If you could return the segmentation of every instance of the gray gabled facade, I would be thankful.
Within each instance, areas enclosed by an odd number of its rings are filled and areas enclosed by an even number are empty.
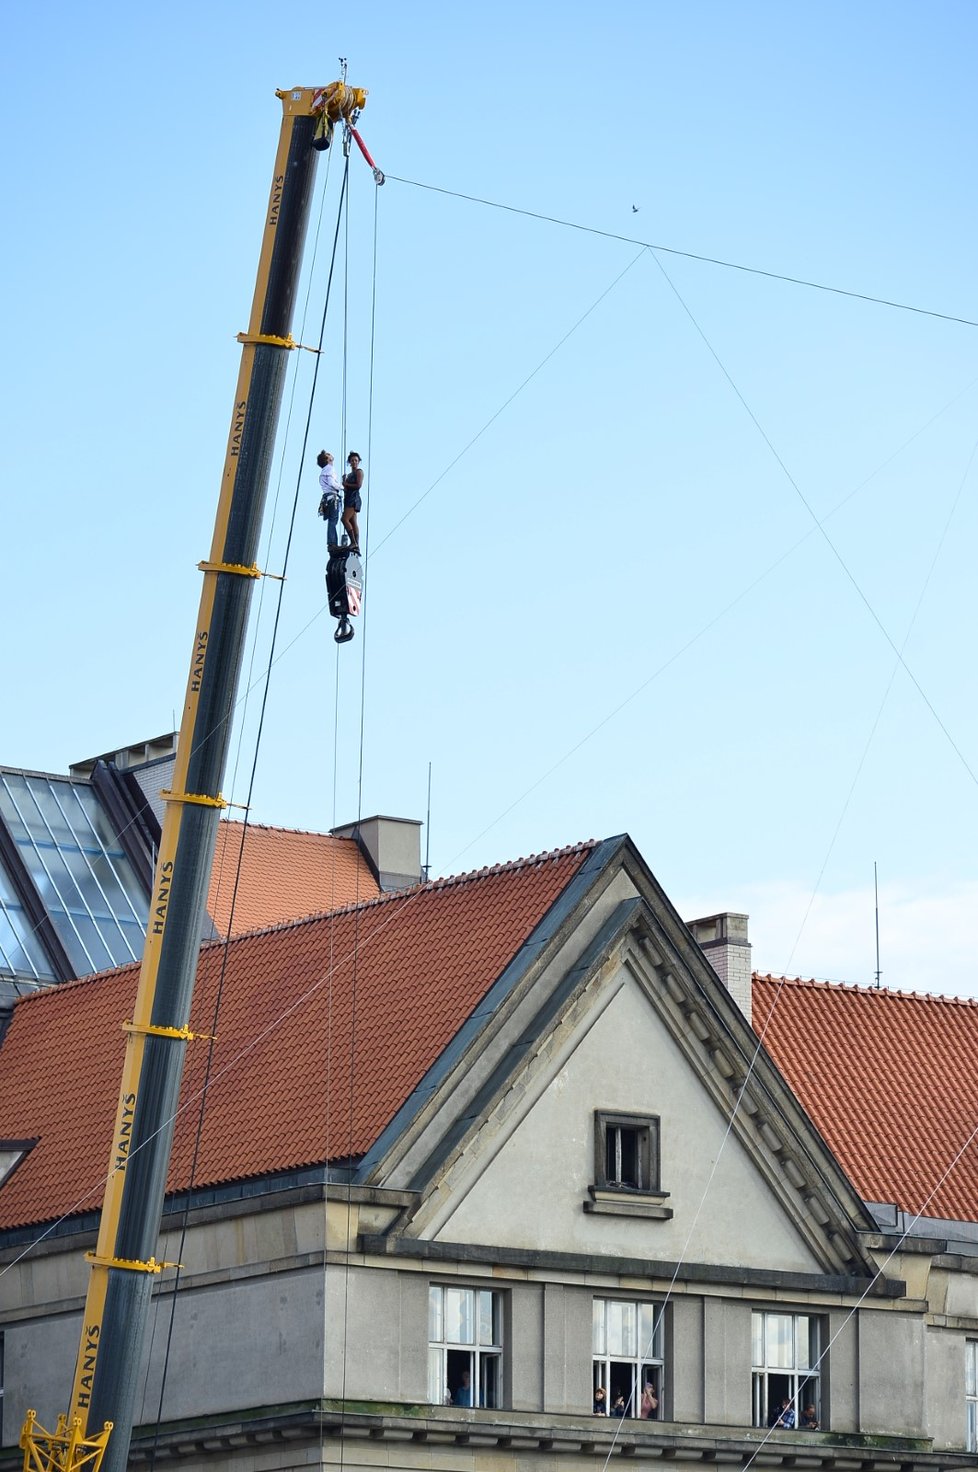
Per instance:
[[[651,1465],[665,1461],[897,1472],[976,1465],[967,1452],[967,1329],[938,1322],[927,1251],[907,1239],[894,1252],[631,842],[618,838],[597,846],[411,1091],[368,1151],[346,1168],[283,1173],[191,1195],[186,1220],[169,1216],[158,1256],[184,1263],[178,1295],[161,1283],[133,1460],[256,1472],[322,1465],[443,1472],[573,1472],[620,1455]],[[0,1311],[7,1350],[4,1443],[13,1442],[30,1394],[43,1422],[57,1411],[69,1380],[86,1277],[79,1253],[94,1240],[91,1221],[75,1219],[23,1257],[24,1238],[0,1240]],[[819,1430],[769,1425],[783,1399],[798,1419],[813,1405]],[[593,1414],[596,1387],[625,1399],[625,1417]],[[655,1418],[638,1415],[644,1385],[654,1387]]]

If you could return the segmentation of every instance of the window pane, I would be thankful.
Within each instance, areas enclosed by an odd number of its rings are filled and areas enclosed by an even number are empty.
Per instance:
[[[35,836],[42,831],[46,832],[54,842],[60,845],[73,842],[73,836],[50,785],[45,781],[37,779],[28,779],[26,786],[29,795],[25,801],[18,800],[26,823]],[[59,787],[67,787],[68,783],[58,783]]]
[[[978,1404],[972,1400],[967,1406],[967,1450],[971,1452],[978,1451]]]
[[[978,1341],[966,1341],[966,1393],[970,1396],[978,1395]]]
[[[795,1320],[797,1355],[797,1368],[802,1369],[808,1368],[816,1363],[818,1355],[818,1348],[817,1343],[812,1343],[812,1339],[817,1339],[816,1328],[816,1321],[807,1316],[798,1316]]]
[[[482,1290],[479,1294],[479,1343],[483,1345],[495,1345],[499,1342],[495,1328],[495,1316],[494,1312],[495,1296],[491,1291]]]
[[[444,1404],[446,1396],[447,1385],[443,1350],[432,1347],[429,1350],[428,1379],[428,1401],[432,1404]]]
[[[753,1378],[753,1426],[765,1426],[767,1421],[766,1406],[766,1377],[762,1374],[754,1373]]]
[[[593,1353],[598,1355],[606,1353],[605,1313],[606,1303],[601,1299],[594,1299],[592,1303],[592,1327]]]
[[[447,1343],[470,1344],[475,1343],[474,1320],[474,1295],[472,1291],[447,1288],[444,1290],[445,1304],[445,1339]]]
[[[443,1330],[443,1320],[442,1307],[443,1297],[442,1288],[432,1285],[429,1289],[429,1341],[437,1343],[443,1342],[444,1337]]]
[[[74,913],[70,916],[72,924],[72,935],[62,935],[63,943],[74,961],[77,955],[80,961],[75,968],[82,976],[88,971],[99,971],[114,965],[114,957],[106,945],[100,931],[95,922],[88,917]],[[89,960],[87,965],[81,964],[79,953],[82,947]],[[58,918],[52,913],[56,923]],[[73,939],[76,932],[78,940]]]
[[[637,1355],[636,1332],[636,1304],[617,1301],[609,1301],[607,1308],[607,1351],[610,1355],[633,1356]]]
[[[819,1378],[812,1376],[799,1381],[797,1396],[797,1418],[799,1426],[805,1426],[805,1414],[810,1407],[814,1412],[816,1420],[820,1420],[820,1409]]]
[[[16,975],[49,981],[55,980],[55,975],[39,937],[30,924],[4,871],[0,867],[0,966]]]
[[[0,776],[0,812],[15,842],[21,843],[26,836],[26,829],[19,815],[14,800],[15,793],[19,804],[22,800],[23,794],[22,790],[17,790],[15,785],[17,780],[10,774]]]
[[[145,926],[135,921],[121,921],[121,940],[132,959],[139,960],[143,953],[145,942]],[[117,963],[124,963],[127,958],[121,948],[117,948],[118,952],[116,959]]]
[[[791,1368],[793,1363],[793,1348],[792,1319],[791,1315],[773,1314],[766,1314],[766,1355],[765,1362],[768,1367],[781,1368]]]
[[[754,1367],[761,1367],[765,1364],[764,1355],[764,1315],[755,1311],[752,1315],[752,1363]]]
[[[481,1360],[479,1395],[479,1405],[489,1408],[495,1408],[499,1406],[500,1364],[500,1357],[496,1355],[482,1355]]]
[[[645,1358],[661,1358],[659,1346],[661,1315],[655,1304],[641,1304],[639,1308],[639,1353]]]
[[[639,1156],[637,1130],[622,1128],[618,1131],[620,1138],[620,1180],[622,1184],[637,1187],[641,1186],[639,1171]]]

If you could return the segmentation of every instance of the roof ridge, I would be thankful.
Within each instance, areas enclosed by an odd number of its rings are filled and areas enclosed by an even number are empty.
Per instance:
[[[65,995],[97,981],[103,981],[111,977],[116,977],[130,971],[138,971],[141,961],[131,961],[122,965],[118,965],[80,977],[74,977],[67,981],[47,984],[14,999],[14,1005],[19,1007],[43,998]]]
[[[869,996],[885,996],[889,998],[927,1002],[937,1002],[974,1008],[978,1007],[978,998],[910,990],[823,979],[796,977],[754,971],[752,975],[752,981],[777,985],[854,993]]]
[[[455,875],[451,875],[389,891],[333,908],[316,911],[243,932],[226,941],[219,937],[201,943],[201,951],[215,946],[234,945],[244,940],[288,930],[304,925],[378,907],[427,892],[431,893],[497,875],[539,865],[545,862],[591,851],[598,846],[598,841],[592,839]]]
[[[253,821],[246,824],[241,820],[232,818],[222,819],[222,826],[228,827],[233,826],[240,829],[256,830],[264,832],[280,833],[295,836],[308,836],[327,839],[339,843],[346,843],[355,844],[356,840],[351,837],[344,837],[327,830],[312,830],[284,825],[261,823]]]
[[[243,942],[387,904],[426,892],[434,892],[460,886],[473,881],[536,866],[575,854],[593,851],[598,845],[598,840],[589,839],[456,875],[451,875],[373,896],[338,907],[324,909],[245,931],[228,938],[216,937],[201,941],[199,955],[216,947],[234,947]],[[139,967],[141,962],[135,961],[66,982],[43,988],[17,999],[18,1006],[41,997],[65,993],[74,989]]]
[[[594,849],[598,845],[598,840],[590,839],[574,843],[555,849],[532,854],[512,860],[502,862],[475,870],[444,876],[427,883],[426,887],[433,889],[466,882],[491,875],[507,872]]]

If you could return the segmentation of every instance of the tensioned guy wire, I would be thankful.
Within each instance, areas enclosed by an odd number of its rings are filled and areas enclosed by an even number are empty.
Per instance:
[[[837,547],[833,541],[780,454],[662,264],[657,258],[654,249],[650,248],[650,254],[704,344],[774,458],[851,585],[891,649],[974,784],[978,787],[978,775],[971,766],[917,678],[904,659],[902,654]]]
[[[849,289],[657,243],[544,214],[527,209],[387,173],[386,181],[400,184],[587,234],[633,245],[710,265],[889,308],[970,327],[978,327],[977,320]]]

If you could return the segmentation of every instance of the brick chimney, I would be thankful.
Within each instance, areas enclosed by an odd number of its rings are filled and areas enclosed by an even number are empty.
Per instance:
[[[688,922],[688,927],[719,978],[749,1022],[751,1021],[751,946],[748,936],[748,915],[738,913],[724,912]]]
[[[332,834],[337,837],[355,839],[374,872],[382,891],[404,889],[421,881],[420,845],[421,821],[388,817],[377,815],[360,821],[332,829]]]

